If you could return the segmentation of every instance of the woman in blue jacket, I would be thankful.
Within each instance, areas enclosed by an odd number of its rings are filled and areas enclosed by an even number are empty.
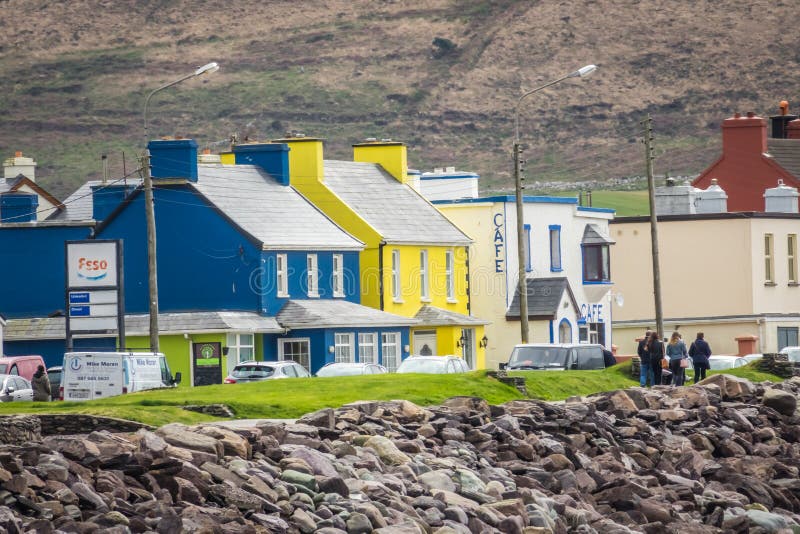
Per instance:
[[[687,350],[685,344],[682,340],[680,335],[677,331],[672,334],[669,342],[666,347],[666,354],[669,361],[669,367],[673,377],[672,379],[675,386],[683,386],[685,381],[684,368],[680,365],[683,360],[688,358]]]
[[[711,350],[709,345],[704,339],[704,333],[698,331],[697,335],[697,339],[692,343],[688,352],[689,356],[692,358],[694,370],[694,381],[695,385],[697,382],[706,378],[706,372],[709,367],[709,358],[711,355]]]

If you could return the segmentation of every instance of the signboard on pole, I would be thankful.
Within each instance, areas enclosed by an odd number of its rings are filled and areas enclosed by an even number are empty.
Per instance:
[[[122,240],[86,240],[66,242],[66,322],[67,350],[72,351],[72,336],[114,334],[119,336],[119,347],[124,348],[124,303],[122,261]]]

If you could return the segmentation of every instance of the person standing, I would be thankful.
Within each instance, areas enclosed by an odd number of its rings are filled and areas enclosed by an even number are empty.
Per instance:
[[[685,369],[681,365],[684,359],[688,358],[687,350],[685,344],[681,338],[681,336],[677,331],[672,334],[666,349],[666,354],[669,361],[669,368],[673,375],[673,383],[676,387],[684,385],[685,379]]]
[[[706,372],[709,368],[709,358],[711,355],[711,349],[708,343],[704,339],[704,332],[698,332],[696,340],[690,346],[688,353],[692,360],[694,369],[694,382],[695,384],[706,378]]]
[[[31,380],[33,392],[34,392],[33,399],[35,401],[41,401],[46,402],[51,400],[51,389],[49,379],[43,366],[39,365]]]
[[[652,384],[652,374],[650,366],[649,357],[645,350],[646,345],[653,331],[647,330],[644,337],[638,342],[637,352],[640,362],[640,387],[646,387],[649,377],[651,386]]]
[[[665,353],[664,344],[660,339],[659,333],[654,331],[651,334],[646,345],[646,351],[649,357],[649,361],[653,377],[653,385],[661,385],[662,381],[662,363]]]

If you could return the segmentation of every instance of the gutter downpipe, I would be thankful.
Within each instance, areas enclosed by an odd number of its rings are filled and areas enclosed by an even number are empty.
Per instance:
[[[384,312],[384,265],[383,252],[386,242],[382,240],[379,244],[378,248],[379,258],[379,300],[380,310]]]

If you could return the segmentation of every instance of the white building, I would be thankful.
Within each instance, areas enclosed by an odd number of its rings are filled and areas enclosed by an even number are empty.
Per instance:
[[[615,216],[611,209],[580,207],[576,198],[533,196],[524,198],[524,223],[527,261],[526,265],[530,342],[593,342],[611,346],[612,286],[610,267],[609,221]],[[471,311],[492,322],[486,327],[487,349],[487,368],[496,368],[498,363],[506,361],[514,345],[520,342],[516,216],[515,196],[495,196],[493,197],[433,201],[436,206],[474,240],[469,257]]]

